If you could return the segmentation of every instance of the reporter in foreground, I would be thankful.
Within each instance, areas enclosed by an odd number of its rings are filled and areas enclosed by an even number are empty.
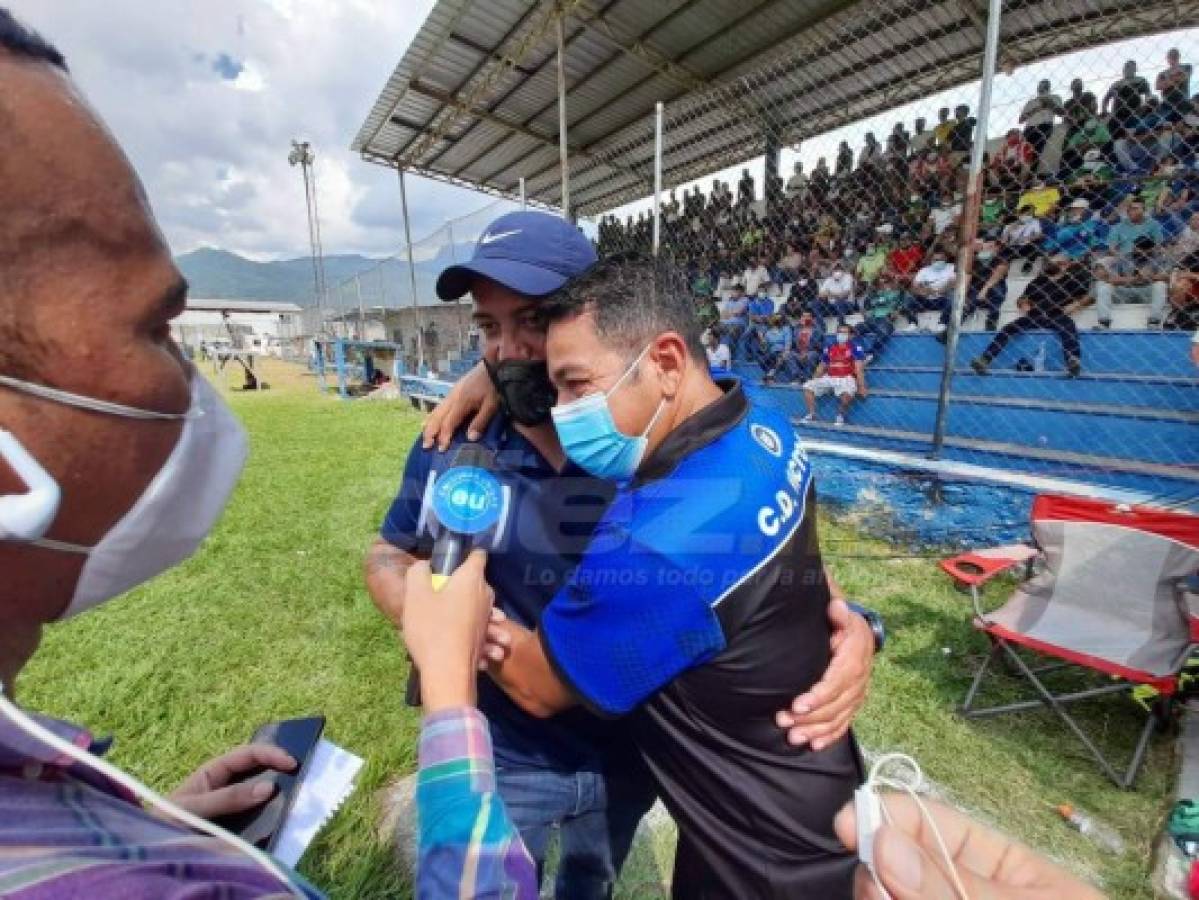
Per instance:
[[[483,577],[485,556],[477,550],[440,591],[434,592],[427,562],[416,562],[407,572],[407,598],[401,626],[414,664],[421,669],[425,717],[422,730],[417,798],[420,820],[419,897],[480,896],[536,897],[535,869],[496,792],[487,722],[473,706],[479,662],[493,596]],[[949,851],[957,875],[972,900],[1099,900],[1103,895],[1027,847],[935,801],[924,801]],[[910,797],[888,793],[883,799],[892,820],[877,831],[874,850],[879,881],[894,900],[961,900],[929,824]],[[848,850],[858,851],[853,803],[839,812],[833,826]],[[883,900],[883,894],[864,866],[857,867],[853,890],[857,900]]]
[[[5,209],[0,217],[0,574],[0,855],[0,894],[21,900],[318,896],[301,879],[204,821],[256,807],[269,798],[270,785],[236,783],[239,775],[258,769],[293,770],[296,762],[277,748],[247,745],[213,760],[189,778],[167,803],[98,758],[109,746],[76,725],[26,713],[13,703],[15,685],[48,624],[84,613],[175,566],[195,550],[218,518],[239,476],[248,445],[242,427],[210,385],[188,364],[169,336],[169,321],[182,311],[187,291],[127,159],[74,86],[60,53],[0,8],[0,170]]]

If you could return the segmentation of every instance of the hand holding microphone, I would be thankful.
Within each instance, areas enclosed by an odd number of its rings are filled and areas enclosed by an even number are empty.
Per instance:
[[[419,696],[426,714],[449,708],[474,705],[476,697],[476,684],[482,649],[494,598],[493,592],[484,579],[486,552],[475,549],[450,575],[444,576],[439,587],[434,587],[436,576],[430,564],[422,561],[411,565],[406,576],[406,599],[402,615],[403,636],[414,665],[421,673]]]
[[[488,544],[499,528],[505,507],[504,492],[494,473],[494,453],[480,444],[462,444],[449,468],[438,477],[426,502],[437,530],[429,564],[410,567],[402,622],[408,642],[409,609],[416,597],[421,609],[411,621],[421,630],[422,651],[427,657],[429,642],[438,632],[427,633],[424,626],[427,621],[440,622],[447,630],[442,641],[442,653],[455,655],[450,665],[461,663],[463,654],[457,642],[475,625],[472,615],[461,610],[476,610],[478,597],[467,596],[482,585],[488,598],[481,626],[473,635],[475,644],[470,656],[471,698],[474,694],[474,678],[478,669],[486,664],[482,651],[486,639],[493,639],[491,658],[504,655],[499,640],[507,636],[498,629],[487,630],[493,596],[483,579],[484,554],[475,549]],[[420,706],[423,695],[419,671],[414,671],[408,685],[407,703]],[[423,669],[425,664],[409,644],[415,670]],[[450,609],[438,611],[433,609],[440,599]],[[425,695],[423,705],[430,710],[431,699]],[[464,567],[468,558],[472,560],[470,568]],[[448,661],[437,659],[439,666]]]

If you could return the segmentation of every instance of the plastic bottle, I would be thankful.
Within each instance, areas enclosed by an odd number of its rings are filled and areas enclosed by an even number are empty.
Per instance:
[[[1033,359],[1033,368],[1035,372],[1045,372],[1047,352],[1045,341],[1042,340],[1038,345],[1036,352]]]
[[[1064,820],[1082,834],[1090,838],[1098,845],[1116,854],[1122,854],[1125,850],[1125,845],[1122,839],[1115,831],[1096,821],[1070,804],[1061,804],[1057,809]]]

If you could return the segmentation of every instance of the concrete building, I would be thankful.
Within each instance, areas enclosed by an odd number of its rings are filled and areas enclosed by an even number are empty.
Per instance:
[[[296,303],[264,300],[237,300],[189,298],[184,311],[171,325],[172,335],[180,345],[195,349],[202,345],[256,351],[272,355],[281,355],[284,348],[302,334],[302,308]]]

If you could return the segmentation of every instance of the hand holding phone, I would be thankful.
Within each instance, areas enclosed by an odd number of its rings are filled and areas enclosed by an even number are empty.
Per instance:
[[[323,715],[281,721],[262,726],[253,736],[248,749],[266,750],[262,757],[272,756],[280,762],[295,761],[290,770],[273,764],[263,764],[245,768],[231,780],[230,788],[249,792],[260,799],[259,804],[240,812],[215,816],[212,821],[262,849],[270,851],[286,819],[311,757],[320,739],[325,723]]]
[[[276,789],[273,782],[247,780],[249,776],[267,771],[290,772],[297,768],[297,761],[279,747],[269,744],[247,744],[233,749],[207,762],[186,779],[171,795],[171,801],[203,819],[214,820],[220,817],[240,813],[259,806],[273,795]]]

